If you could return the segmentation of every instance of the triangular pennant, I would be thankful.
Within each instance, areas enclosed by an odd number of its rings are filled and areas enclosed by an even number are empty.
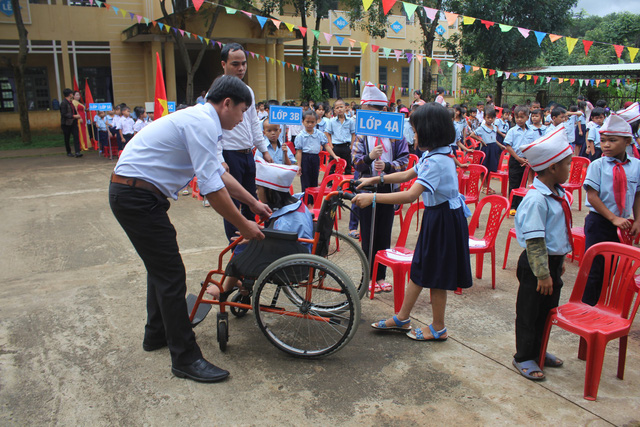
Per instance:
[[[611,81],[612,80],[608,79],[606,81],[606,86],[609,87]]]
[[[548,83],[550,83],[551,79],[551,77],[546,77],[547,84]]]
[[[136,15],[136,18],[138,22],[138,24],[140,24],[142,19],[142,16],[138,15]]]
[[[150,19],[145,17],[143,18],[144,20],[146,25],[149,25],[150,23]]]
[[[506,79],[509,79],[511,75],[511,72],[505,72],[505,75]]]
[[[432,21],[434,21],[438,12],[438,10],[432,8],[426,7],[424,7],[425,14],[426,14],[428,19]]]
[[[200,41],[200,42],[204,42],[204,38],[203,37],[198,35],[198,37]],[[205,43],[208,44],[208,42]]]
[[[631,47],[627,47],[627,48],[629,52],[631,62],[634,62],[636,56],[639,50],[639,48]]]
[[[540,76],[533,76],[534,84],[537,84],[539,77]]]
[[[406,53],[406,56],[408,63],[411,63],[412,60],[414,55],[411,53]]]
[[[120,11],[123,17],[127,17],[126,16],[128,13],[128,11],[124,9],[120,9]]]
[[[467,16],[463,16],[463,25],[472,25],[476,20],[476,18]]]
[[[157,23],[157,24],[161,31],[162,31],[165,24],[161,23]],[[154,22],[156,22],[155,20]]]
[[[624,46],[620,45],[615,45],[614,43],[614,48],[617,56],[620,60],[621,56],[622,52],[623,52]]]
[[[571,54],[572,52],[573,51],[578,39],[576,38],[569,37],[565,37],[565,40],[567,45],[568,53]]]
[[[530,75],[526,75],[526,80],[531,80],[532,76]]]
[[[458,16],[457,14],[448,12],[444,12],[447,22],[449,26],[453,26],[456,23]]]
[[[488,29],[495,24],[495,22],[486,20],[481,20],[481,23]]]
[[[530,35],[530,31],[531,30],[519,27],[518,26],[518,30],[523,37],[526,38]]]
[[[423,60],[424,56],[421,54],[417,54],[416,56],[418,60],[421,65],[423,64]]]
[[[110,4],[105,2],[104,4],[107,10],[108,10],[112,7],[111,6]]]
[[[307,32],[307,28],[305,27],[298,27],[298,28],[301,33],[303,37],[305,37]]]
[[[403,52],[401,51],[403,50],[394,49],[394,53],[396,57],[396,59],[398,62]]]
[[[223,44],[221,42],[217,41],[216,42],[217,46],[220,48],[222,48]]]
[[[481,68],[482,72],[484,77],[486,78],[487,73],[487,69],[485,68]]]
[[[225,6],[226,13],[229,14],[235,14],[237,11],[237,9],[233,9],[235,8]]]
[[[114,6],[112,6],[113,12],[114,10],[115,15],[118,15],[119,11],[119,8],[118,8]]]
[[[472,66],[472,70],[475,72],[480,70],[480,67],[476,66]]]
[[[313,33],[315,38],[319,41],[320,33],[320,31],[316,30],[312,30],[312,34]]]
[[[184,30],[180,29],[179,30],[180,33],[183,37],[184,35]]]
[[[418,5],[411,3],[403,2],[403,6],[408,19],[409,18],[410,20],[415,12],[416,8],[417,10]]]
[[[369,43],[363,42],[359,42],[361,51],[364,51],[366,48],[368,44]]]
[[[354,48],[356,42],[357,41],[353,39],[349,39],[350,46],[353,48]]]
[[[344,37],[341,37],[336,35],[336,40],[341,46],[344,41]]]
[[[510,31],[513,27],[509,25],[503,24],[499,24],[499,25],[501,32],[506,32]]]
[[[594,41],[582,40],[584,46],[585,56],[587,56],[591,46],[592,46],[593,42]]]
[[[295,26],[293,25],[295,24],[287,23],[285,21],[285,24],[287,28],[290,32],[292,32]]]
[[[376,45],[373,45],[372,43],[371,48],[372,52],[378,52],[378,51],[380,47]]]
[[[563,84],[565,79],[563,78],[559,78],[558,80],[559,84]]]
[[[426,58],[429,66],[430,66],[432,62],[432,58],[427,56]]]
[[[166,26],[169,28],[173,29],[175,34],[179,33],[178,32],[178,28],[176,27],[172,27]],[[180,31],[182,31],[181,29]],[[168,30],[167,32],[169,32]]]
[[[327,44],[330,43],[332,36],[332,34],[324,33],[323,31],[323,34]]]
[[[268,19],[267,17],[263,17],[263,16],[256,15],[256,19],[257,19],[262,29],[266,23]]]
[[[254,15],[252,13],[242,10],[240,11],[245,14],[245,15],[250,18]]]
[[[388,58],[391,52],[391,48],[382,47],[384,48],[382,48],[384,53],[385,58]]]
[[[202,5],[204,1],[205,0],[193,0],[193,4],[197,12],[199,10]]]
[[[271,20],[275,26],[277,30],[278,28],[279,30],[280,25],[282,21],[278,20],[274,18],[271,18]]]
[[[184,30],[183,35],[186,34],[188,39],[189,38],[191,37],[191,33],[186,31],[185,32]],[[182,30],[181,31],[182,33]]]
[[[438,66],[439,67],[440,67],[441,59],[435,59],[434,57],[434,59],[436,62]]]
[[[132,12],[128,12],[129,15],[131,20],[133,20],[135,16],[136,15]]]
[[[497,70],[496,73],[497,77],[502,77],[504,73],[503,71]]]
[[[599,87],[600,81],[601,80],[596,80],[595,84],[596,82],[596,87]]]
[[[493,69],[489,69],[489,76],[493,76],[494,75],[496,71]]]
[[[547,34],[548,33],[542,32],[534,31],[536,37],[539,45],[540,46],[542,41]]]
[[[396,2],[396,0],[382,0],[383,9],[384,15],[387,15]]]
[[[363,7],[365,11],[367,11],[371,5],[373,1],[374,0],[363,0]]]
[[[558,40],[563,37],[562,35],[550,34],[549,33],[549,37],[552,43]]]

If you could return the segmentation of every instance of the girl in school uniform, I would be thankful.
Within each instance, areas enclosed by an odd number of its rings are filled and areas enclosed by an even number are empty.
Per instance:
[[[334,152],[325,135],[316,128],[317,120],[316,114],[313,110],[308,110],[303,113],[303,119],[302,123],[304,130],[295,139],[296,158],[297,164],[301,166],[298,172],[301,179],[301,191],[304,193],[307,187],[318,187],[319,165],[319,153],[324,147],[329,153],[332,158],[337,160],[339,157]]]
[[[496,141],[502,144],[507,133],[511,127],[511,111],[507,104],[503,104],[501,118],[495,119],[495,125],[497,129],[497,136]]]
[[[317,122],[316,127],[320,132],[324,133],[326,129],[329,119],[325,117],[325,113],[327,112],[328,108],[328,103],[321,102],[316,107],[315,111],[317,118]]]
[[[411,267],[410,280],[401,309],[396,316],[371,324],[374,329],[406,332],[409,338],[420,341],[442,341],[448,338],[445,322],[445,310],[448,291],[455,291],[457,287],[469,288],[472,284],[469,250],[468,224],[465,216],[470,214],[458,190],[457,172],[449,144],[455,137],[455,131],[448,110],[437,103],[429,103],[412,112],[411,119],[419,147],[426,151],[418,164],[412,169],[383,176],[377,176],[363,179],[361,187],[381,183],[402,183],[417,177],[416,181],[408,191],[385,194],[359,194],[352,200],[362,208],[374,202],[384,204],[400,204],[411,203],[421,195],[425,206],[422,224]],[[427,328],[417,328],[411,331],[410,314],[423,288],[430,288],[433,316],[433,323]]]
[[[496,117],[496,113],[493,108],[489,108],[485,113],[484,118],[484,123],[471,133],[471,137],[481,142],[482,146],[481,150],[486,154],[483,164],[487,168],[489,172],[496,172],[498,168],[500,156],[505,147],[501,143],[497,142],[497,128],[494,124]],[[489,180],[487,180],[486,194],[496,194],[489,186]]]
[[[148,123],[146,119],[147,118],[147,114],[145,108],[141,107],[135,107],[134,110],[135,113],[137,118],[133,127],[134,135],[144,128]]]

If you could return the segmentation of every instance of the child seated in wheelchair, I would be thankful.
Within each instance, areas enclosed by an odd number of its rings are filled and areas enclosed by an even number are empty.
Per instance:
[[[257,195],[259,200],[269,205],[273,213],[269,220],[265,223],[265,227],[275,230],[293,232],[297,233],[299,238],[313,239],[313,217],[301,199],[302,194],[290,195],[289,189],[300,167],[268,163],[261,159],[256,159],[256,177]],[[236,266],[245,263],[251,263],[255,266],[258,261],[252,258],[251,251],[242,251],[232,259],[226,270],[227,276],[224,281],[222,294],[218,285],[213,284],[209,285],[206,292],[216,300],[225,300],[232,292],[238,286],[244,295],[249,294],[249,289],[243,289],[239,277],[238,271],[242,269]],[[311,252],[311,243],[302,243],[303,248],[300,252]],[[291,255],[289,252],[281,256]]]

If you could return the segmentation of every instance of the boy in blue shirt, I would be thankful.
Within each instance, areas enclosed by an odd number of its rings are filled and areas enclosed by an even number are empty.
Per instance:
[[[107,127],[107,123],[105,117],[105,112],[100,110],[94,120],[94,122],[98,130],[98,138],[100,149],[100,155],[103,151],[105,146],[109,146],[109,139],[111,135]]]
[[[345,114],[345,102],[341,99],[337,99],[334,104],[334,111],[336,116],[329,120],[324,130],[325,135],[336,155],[345,160],[347,164],[345,171],[346,174],[351,174],[352,166],[352,148],[355,137],[355,120],[348,118]]]
[[[516,213],[515,224],[517,239],[521,247],[525,248],[519,259],[516,273],[519,283],[519,287],[516,304],[516,353],[514,357],[513,364],[520,374],[529,379],[536,381],[544,379],[544,375],[540,368],[540,363],[550,367],[559,367],[564,362],[547,352],[544,362],[537,360],[541,349],[543,332],[549,311],[557,306],[563,284],[561,277],[564,272],[564,256],[572,250],[571,227],[571,212],[565,193],[561,186],[569,177],[572,151],[565,132],[559,131],[543,137],[521,148],[532,167],[538,174],[533,183],[534,188],[528,191]]]
[[[586,206],[591,209],[585,220],[584,230],[585,236],[585,251],[596,243],[605,242],[619,242],[617,233],[618,229],[631,230],[631,234],[635,236],[640,232],[640,198],[639,194],[640,160],[627,156],[626,147],[631,144],[632,134],[630,125],[620,116],[613,114],[605,122],[599,132],[601,139],[600,144],[604,156],[592,162],[589,166],[584,184],[587,195]],[[601,257],[595,257],[586,284],[582,302],[594,306],[598,302],[602,286],[604,263]],[[632,213],[635,219],[633,227],[628,219]]]
[[[525,106],[518,106],[515,110],[515,116],[516,126],[508,130],[504,140],[505,148],[510,155],[509,162],[509,194],[513,190],[520,187],[526,167],[528,162],[521,150],[522,146],[529,144],[535,140],[538,134],[529,128],[526,123],[529,116],[529,109]],[[523,198],[515,196],[513,200],[510,212],[510,215],[514,215],[522,199]]]
[[[274,163],[288,165],[296,164],[296,160],[293,154],[290,152],[286,143],[282,144],[280,143],[279,138],[281,131],[281,126],[279,125],[270,124],[268,117],[263,120],[263,134],[268,142],[267,149]],[[256,160],[265,158],[260,150],[256,150],[254,157]]]
[[[598,159],[602,156],[602,151],[600,147],[600,143],[601,139],[599,131],[605,119],[605,109],[596,106],[591,113],[591,120],[593,123],[590,127],[588,132],[586,154],[592,162]]]

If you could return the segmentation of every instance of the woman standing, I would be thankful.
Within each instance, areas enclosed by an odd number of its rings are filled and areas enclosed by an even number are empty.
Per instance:
[[[77,114],[81,117],[77,120],[80,148],[83,152],[84,151],[88,150],[88,136],[86,115],[86,111],[85,107],[81,102],[81,94],[79,91],[75,91],[73,95],[73,104],[77,110]]]

